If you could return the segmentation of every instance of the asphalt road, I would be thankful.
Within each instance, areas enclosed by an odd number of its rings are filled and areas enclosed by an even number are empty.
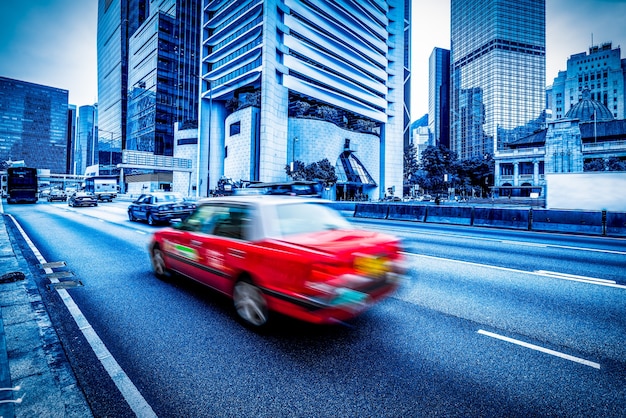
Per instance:
[[[623,416],[626,406],[626,240],[384,221],[355,221],[363,227],[389,231],[402,236],[411,270],[400,292],[350,323],[320,327],[280,318],[268,332],[258,335],[237,323],[229,300],[188,280],[162,282],[152,276],[146,247],[153,227],[127,221],[124,201],[91,208],[68,208],[66,204],[5,205],[5,212],[13,214],[47,261],[64,261],[81,285],[67,290],[95,332],[155,414],[162,417],[203,416],[393,417],[406,416]],[[79,380],[97,416],[128,416],[130,409],[54,293],[42,279],[40,286]]]

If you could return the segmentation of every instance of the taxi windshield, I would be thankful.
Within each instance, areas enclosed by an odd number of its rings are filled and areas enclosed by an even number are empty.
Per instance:
[[[350,222],[334,209],[324,204],[312,203],[298,203],[296,204],[280,205],[276,207],[277,213],[278,230],[281,236],[325,231],[339,229],[352,229]]]

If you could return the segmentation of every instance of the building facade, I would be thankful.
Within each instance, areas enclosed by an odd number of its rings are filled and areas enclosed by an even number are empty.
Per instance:
[[[506,143],[525,136],[541,126],[545,102],[545,0],[451,0],[451,94],[450,149],[463,159],[486,154],[503,148]]]
[[[98,137],[97,118],[97,106],[87,105],[79,106],[76,130],[76,139],[74,145],[74,163],[72,169],[71,174],[84,175],[86,168],[97,163],[97,150],[98,146],[97,141]]]
[[[147,17],[149,9],[149,0],[98,0],[97,54],[99,107],[98,118],[98,126],[103,132],[103,136],[108,142],[110,135],[114,135],[118,152],[125,148],[126,141],[128,79],[128,43],[130,38]]]
[[[129,150],[149,152],[159,155],[174,156],[174,124],[178,123],[187,128],[198,128],[199,77],[200,23],[200,0],[177,1],[173,0],[164,1],[152,1],[150,8],[150,14],[146,20],[129,39],[129,49],[127,141],[125,149]]]
[[[27,166],[47,170],[51,172],[60,174],[67,173],[68,137],[68,91],[61,89],[8,78],[0,77],[0,112],[3,116],[0,120],[0,164],[4,164],[8,161],[17,161],[24,160]]]
[[[308,164],[325,159],[336,165],[340,180],[338,198],[356,195],[381,196],[389,191],[402,190],[402,166],[404,145],[409,141],[409,100],[410,0],[376,0],[315,3],[277,0],[235,2],[223,0],[203,0],[202,78],[198,184],[202,196],[210,193],[224,176],[237,181],[287,181],[286,167],[296,160]]]
[[[609,170],[610,163],[626,167],[626,120],[614,118],[611,110],[601,102],[591,99],[591,92],[585,88],[581,93],[581,98],[562,118],[549,122],[546,129],[540,130],[528,136],[509,143],[505,149],[496,151],[495,160],[494,193],[498,196],[529,197],[533,193],[540,197],[545,196],[546,185],[546,174],[573,173],[581,173],[587,171],[595,171],[599,162],[602,170]]]
[[[436,146],[444,146],[449,149],[450,143],[450,50],[435,47],[429,58],[429,102],[428,125],[429,130],[432,136],[431,145]]]
[[[590,90],[591,99],[603,103],[611,112],[615,119],[626,119],[626,108],[625,104],[626,90],[626,59],[621,59],[621,48],[612,48],[612,43],[608,42],[597,46],[590,47],[588,51],[572,55],[567,59],[567,71],[560,71],[549,91],[549,102],[552,115],[555,119],[563,118],[571,108],[581,99],[583,90]]]

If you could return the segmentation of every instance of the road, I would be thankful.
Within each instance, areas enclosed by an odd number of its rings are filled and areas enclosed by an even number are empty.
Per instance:
[[[239,325],[229,300],[188,280],[162,282],[152,276],[146,247],[154,227],[127,221],[124,201],[89,208],[68,208],[63,202],[4,206],[5,212],[13,215],[46,261],[65,261],[78,286],[66,290],[139,395],[130,401],[144,402],[158,417],[199,416],[397,417],[402,416],[623,416],[626,406],[626,240],[389,221],[353,220],[361,227],[388,231],[402,237],[410,269],[403,287],[393,296],[350,323],[320,327],[280,318],[271,330],[259,335]],[[113,382],[54,291],[42,277],[40,286],[76,373],[96,416],[124,416],[132,414],[128,400]]]

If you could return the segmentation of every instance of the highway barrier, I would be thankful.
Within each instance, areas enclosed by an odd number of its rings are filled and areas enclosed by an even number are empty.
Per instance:
[[[454,224],[459,225],[472,225],[473,215],[473,207],[463,206],[428,206],[427,209],[426,222]]]
[[[477,206],[479,207],[442,205],[389,203],[354,203],[354,217],[414,221],[418,222],[452,224],[485,227],[491,227],[548,232],[577,233],[581,234],[626,237],[626,213],[620,212],[595,211],[556,210],[529,208],[510,208]]]
[[[606,224],[605,234],[611,236],[619,236],[626,237],[626,213],[606,212],[605,226]]]
[[[381,219],[386,219],[388,214],[389,206],[388,204],[364,203],[357,203],[355,206],[355,210],[354,217],[372,218]]]
[[[526,230],[530,229],[529,220],[530,211],[527,209],[509,208],[500,208],[474,207],[474,219],[473,226],[495,227]]]
[[[390,204],[389,206],[388,215],[387,219],[398,220],[406,220],[424,222],[426,217],[426,213],[427,209],[426,206],[414,205]]]
[[[603,211],[572,211],[562,210],[532,209],[531,229],[535,231],[582,233],[596,235],[602,235],[604,231],[603,228]]]

